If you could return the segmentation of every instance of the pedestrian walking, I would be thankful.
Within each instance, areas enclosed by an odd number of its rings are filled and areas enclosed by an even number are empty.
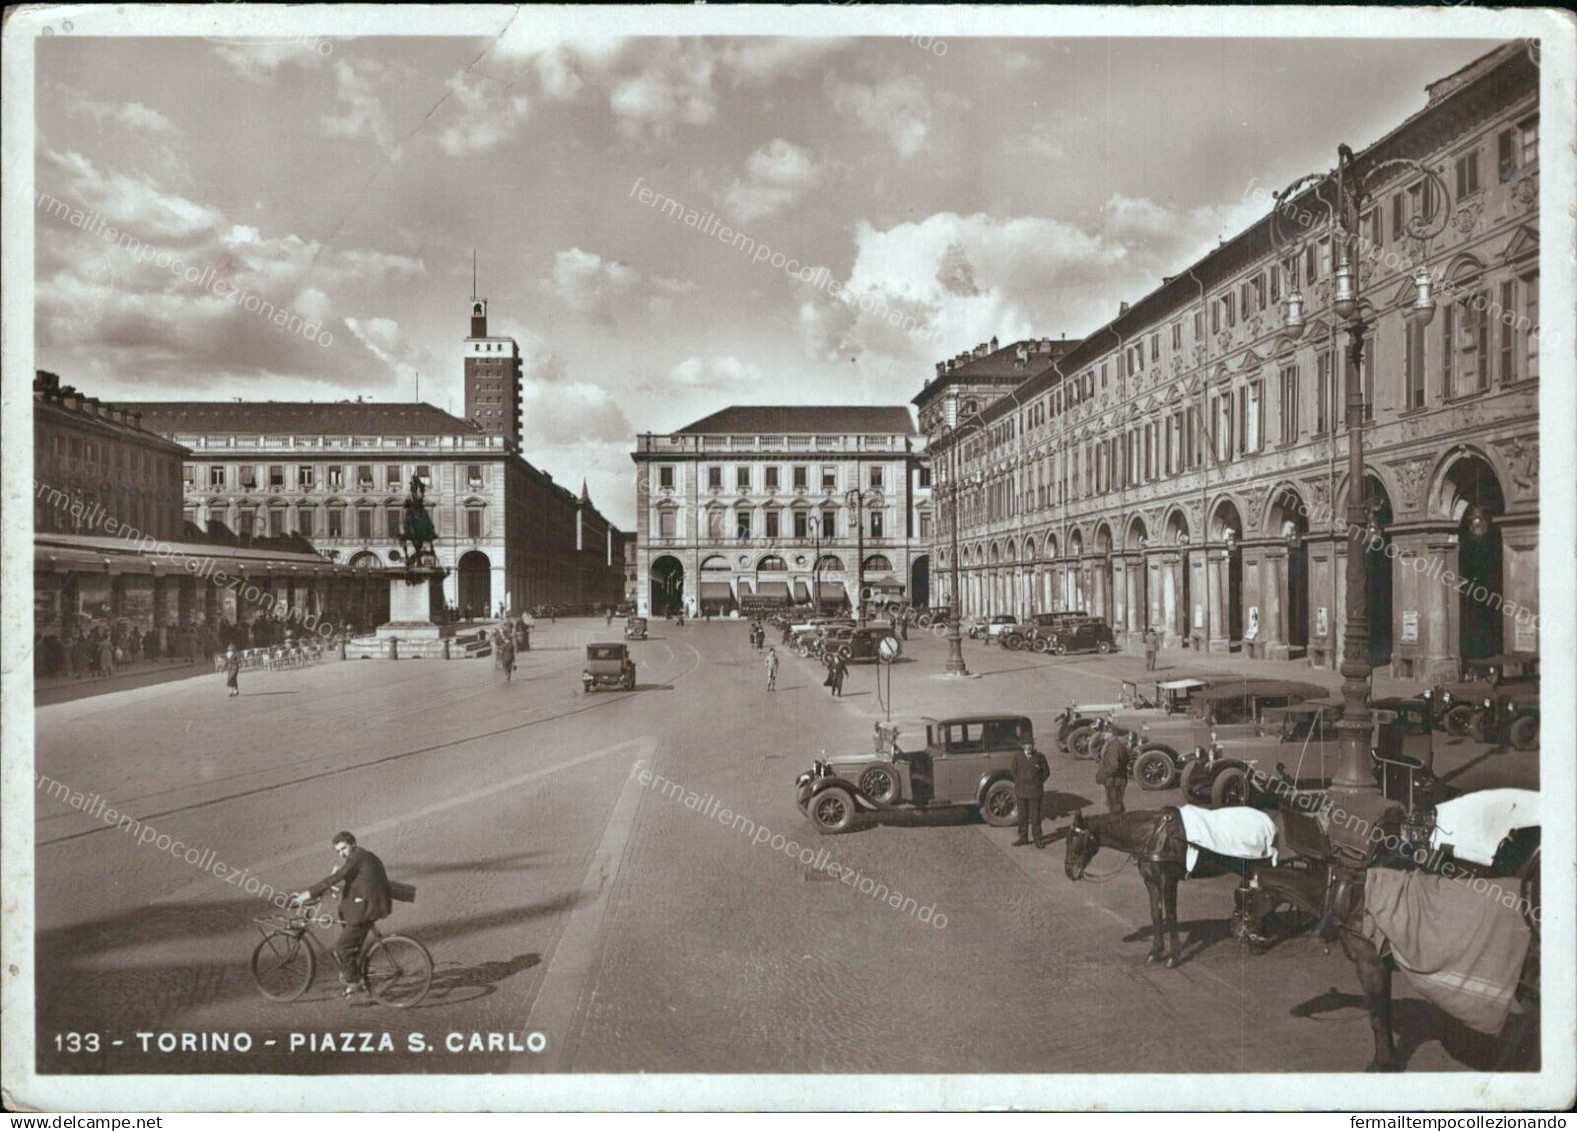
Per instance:
[[[1123,813],[1125,808],[1124,796],[1127,785],[1131,760],[1130,736],[1112,736],[1104,744],[1101,760],[1096,775],[1096,783],[1105,787],[1108,813]]]
[[[224,671],[226,676],[226,685],[229,689],[227,697],[235,697],[239,695],[238,679],[241,668],[241,659],[232,645],[227,651],[225,657]]]
[[[768,647],[765,663],[767,678],[766,690],[774,693],[779,663],[779,659],[774,647]]]
[[[512,675],[515,668],[516,658],[515,644],[512,638],[506,636],[500,645],[499,658],[499,664],[504,673],[506,683],[512,682]]]
[[[1044,848],[1045,841],[1042,829],[1042,804],[1044,785],[1049,776],[1049,766],[1044,756],[1034,748],[1033,744],[1026,742],[1015,756],[1013,770],[1015,795],[1019,811],[1018,837],[1013,846],[1025,846],[1033,842],[1037,848]]]
[[[832,696],[837,697],[842,697],[843,684],[848,670],[846,658],[840,653],[835,653],[833,657],[832,678]]]
[[[107,635],[99,640],[99,676],[107,677],[113,674],[115,664],[114,647],[109,636]]]
[[[1146,657],[1146,671],[1156,671],[1158,654],[1160,647],[1160,640],[1159,633],[1152,627],[1146,629],[1143,639]]]

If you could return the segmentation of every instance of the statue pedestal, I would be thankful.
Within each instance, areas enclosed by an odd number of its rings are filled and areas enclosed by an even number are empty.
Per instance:
[[[449,571],[439,566],[422,565],[408,568],[393,567],[378,571],[386,580],[389,587],[390,620],[377,628],[372,636],[358,638],[347,645],[346,658],[431,659],[458,658],[475,653],[471,641],[456,641],[456,626],[436,623],[431,619],[432,585],[446,576]]]

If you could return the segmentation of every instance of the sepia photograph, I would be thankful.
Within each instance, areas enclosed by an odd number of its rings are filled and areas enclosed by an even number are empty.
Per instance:
[[[4,1095],[10,1111],[994,1110],[1566,1110],[1577,1097],[1574,988],[1573,221],[1575,22],[1555,10],[832,6],[91,6],[8,8],[4,36]]]

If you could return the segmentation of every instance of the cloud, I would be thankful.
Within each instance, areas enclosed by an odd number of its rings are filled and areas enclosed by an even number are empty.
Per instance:
[[[140,102],[109,102],[93,99],[80,90],[62,83],[55,83],[55,89],[62,107],[69,115],[91,117],[101,129],[108,123],[154,135],[173,137],[180,134],[178,127],[168,118]]]
[[[283,40],[253,40],[243,39],[216,41],[214,53],[245,79],[260,85],[270,85],[275,81],[280,70],[287,65],[304,69],[315,69],[325,64],[332,51],[332,43],[307,38]]]
[[[211,389],[223,381],[279,397],[273,381],[377,389],[401,378],[400,365],[417,365],[418,357],[391,321],[357,316],[372,287],[405,283],[424,272],[422,260],[369,248],[332,249],[290,233],[270,234],[164,187],[149,176],[102,168],[73,152],[45,151],[39,163],[39,198],[36,213],[36,328],[41,361],[113,393],[136,395],[138,382],[153,381],[175,388]],[[293,329],[271,319],[270,312],[296,321]],[[302,321],[320,328],[311,336],[302,333]]]
[[[386,152],[393,148],[394,141],[386,112],[376,90],[393,81],[394,75],[381,64],[371,59],[340,58],[335,60],[333,66],[336,99],[343,104],[339,112],[322,114],[319,124],[325,136],[333,138],[351,138],[368,137]]]
[[[821,181],[822,170],[814,156],[805,149],[780,138],[772,141],[766,148],[755,151],[746,160],[746,178],[735,180],[724,194],[724,205],[733,219],[743,223],[780,214]]]
[[[546,292],[554,295],[568,307],[597,321],[612,322],[614,308],[619,299],[631,292],[641,279],[640,273],[629,265],[605,259],[594,253],[584,251],[576,247],[556,254],[551,279],[543,280],[542,287]]]
[[[522,364],[523,438],[528,453],[538,449],[557,449],[588,444],[620,444],[627,453],[633,439],[634,431],[615,396],[599,386],[571,378],[562,359],[550,350],[540,348],[527,352]]]
[[[420,372],[425,367],[432,373],[436,367],[430,365],[424,366],[424,360],[428,360],[425,351],[412,342],[395,319],[383,317],[364,319],[345,317],[343,322],[369,351],[387,366],[390,372],[403,379]]]
[[[1027,130],[1020,133],[1005,135],[1002,140],[1002,148],[1004,155],[1011,159],[1029,156],[1049,160],[1060,160],[1066,156],[1066,150],[1059,134],[1060,118],[1052,122],[1037,122]]]
[[[1004,342],[1023,337],[1086,332],[1114,318],[1118,302],[1142,294],[1213,246],[1218,232],[1237,231],[1246,220],[1239,207],[1176,211],[1150,201],[1113,195],[1089,228],[1046,217],[993,218],[985,214],[940,213],[883,230],[863,221],[856,226],[854,262],[839,297],[805,288],[800,295],[799,326],[809,351],[822,358],[859,357],[895,371],[920,359],[933,360],[997,335]]]
[[[720,96],[712,84],[718,66],[715,51],[703,44],[663,40],[652,46],[649,62],[634,73],[614,79],[609,95],[609,106],[620,134],[630,141],[671,137],[677,125],[702,126],[710,124],[716,116]]]
[[[826,84],[834,109],[851,114],[866,127],[886,135],[901,157],[911,157],[927,148],[931,112],[921,82],[913,75],[894,76],[874,85],[845,80],[829,75]]]
[[[717,357],[707,360],[693,355],[672,368],[666,378],[652,386],[658,390],[689,390],[734,391],[759,381],[762,375],[758,367],[731,356]]]
[[[439,144],[447,155],[460,156],[492,150],[515,134],[530,115],[531,103],[524,93],[511,90],[514,79],[504,80],[478,71],[462,70],[448,81],[457,118],[439,134]]]

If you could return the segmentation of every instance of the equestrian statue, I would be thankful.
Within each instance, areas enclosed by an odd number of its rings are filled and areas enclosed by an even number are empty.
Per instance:
[[[434,548],[436,537],[435,527],[424,503],[425,485],[419,476],[413,474],[408,493],[403,504],[403,519],[400,538],[404,560],[409,571],[424,566],[436,567],[438,563]]]

